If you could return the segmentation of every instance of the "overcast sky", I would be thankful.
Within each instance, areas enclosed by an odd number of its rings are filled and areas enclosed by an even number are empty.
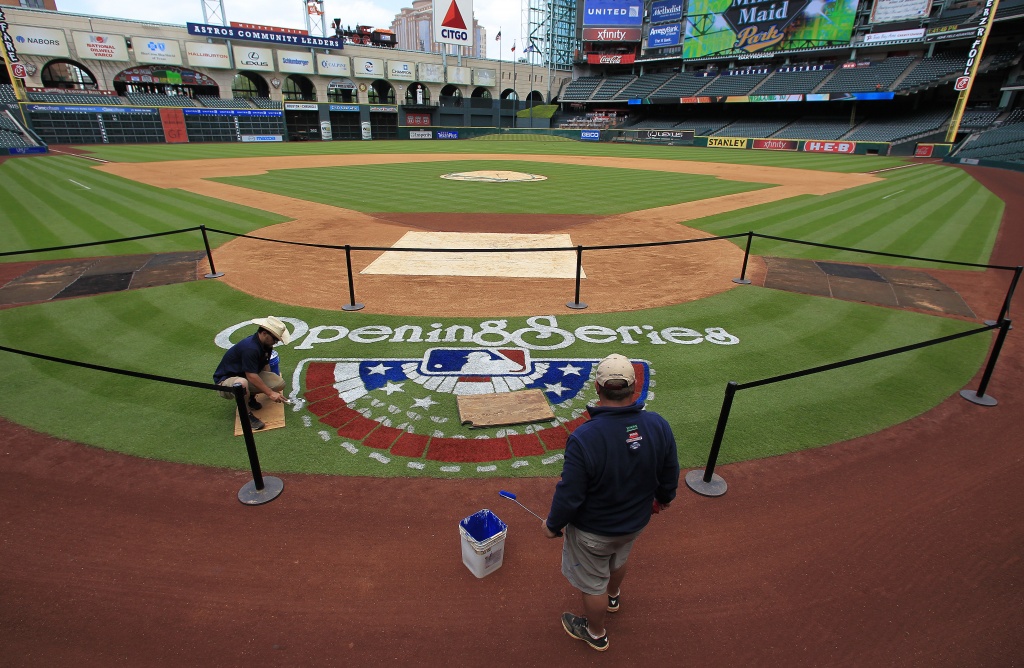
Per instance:
[[[60,11],[110,17],[178,24],[203,21],[203,0],[150,0],[131,2],[120,0],[55,0]],[[488,58],[497,58],[499,46],[504,60],[510,60],[513,40],[517,42],[517,53],[522,53],[520,0],[474,0],[474,12],[479,23],[486,29],[488,42],[486,46]],[[305,28],[305,0],[223,0],[227,21],[232,21],[301,29]],[[325,0],[324,4],[328,28],[333,18],[340,18],[344,25],[371,25],[378,27],[389,28],[394,17],[403,6],[411,6],[411,1],[395,0]],[[502,34],[501,42],[494,41],[500,27]]]

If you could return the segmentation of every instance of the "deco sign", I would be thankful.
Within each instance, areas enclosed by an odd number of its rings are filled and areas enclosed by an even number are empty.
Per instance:
[[[755,52],[779,44],[786,36],[785,32],[788,25],[801,14],[810,3],[810,0],[786,0],[782,3],[772,0],[733,0],[732,5],[723,13],[723,17],[736,34],[735,49],[750,52]]]

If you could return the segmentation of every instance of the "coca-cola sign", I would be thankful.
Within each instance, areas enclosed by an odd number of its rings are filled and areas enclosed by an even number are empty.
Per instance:
[[[596,42],[639,42],[642,38],[642,29],[638,28],[611,28],[583,28],[583,41]]]
[[[618,54],[614,55],[604,54],[588,54],[587,62],[590,64],[631,64],[635,62],[635,54]]]

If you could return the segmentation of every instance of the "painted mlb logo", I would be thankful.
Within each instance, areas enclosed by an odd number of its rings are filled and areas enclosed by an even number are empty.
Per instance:
[[[331,359],[315,358],[299,361],[293,380],[293,397],[301,399],[295,410],[308,410],[321,423],[335,429],[340,437],[402,456],[445,462],[484,462],[539,455],[563,450],[569,432],[587,419],[586,404],[593,397],[593,375],[599,359],[556,358],[533,358],[525,348],[435,348],[428,349],[420,358]],[[557,416],[553,422],[522,425],[501,429],[473,430],[474,436],[458,422],[457,397],[461,395],[504,393],[528,389],[541,390]],[[652,371],[647,361],[633,360],[637,381],[635,398],[644,402],[652,397]]]

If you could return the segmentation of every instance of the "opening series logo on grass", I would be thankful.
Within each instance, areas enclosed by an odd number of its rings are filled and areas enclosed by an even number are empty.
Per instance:
[[[427,329],[418,325],[366,325],[352,329],[339,325],[311,325],[300,319],[280,317],[293,328],[293,351],[309,351],[328,343],[368,345],[390,352],[400,344],[438,344],[415,356],[320,357],[315,355],[295,360],[290,389],[293,411],[311,414],[316,420],[337,430],[338,435],[373,448],[388,449],[394,455],[421,458],[430,440],[430,459],[443,462],[488,462],[542,454],[563,447],[570,430],[586,419],[587,391],[592,388],[595,368],[600,359],[537,355],[536,351],[566,350],[577,341],[609,346],[609,353],[642,341],[655,345],[736,345],[740,340],[719,326],[700,330],[679,326],[624,325],[616,328],[588,324],[570,330],[559,327],[556,316],[536,316],[525,319],[528,326],[510,331],[507,320],[486,320],[476,325],[432,323]],[[553,422],[486,430],[474,438],[458,420],[457,395],[504,393],[528,389],[542,390],[556,416]],[[654,399],[655,371],[647,360],[633,359],[640,401]],[[227,349],[236,330],[249,331],[252,320],[230,326],[216,335],[215,345]]]

